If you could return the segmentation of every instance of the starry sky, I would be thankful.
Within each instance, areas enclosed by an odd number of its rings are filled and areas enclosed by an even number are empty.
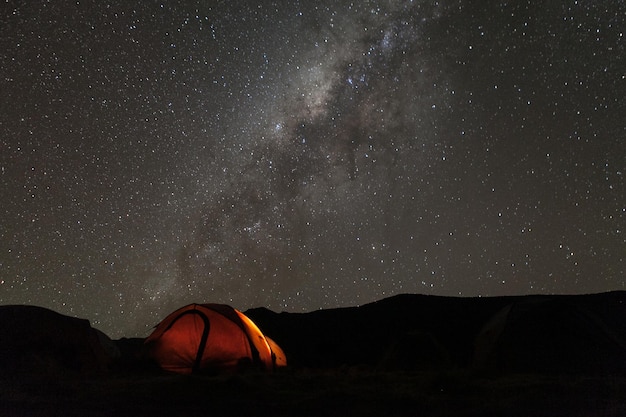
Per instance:
[[[34,304],[86,319],[112,337],[145,336],[156,323],[174,309],[190,302],[224,302],[241,309],[262,306],[278,311],[302,311],[363,304],[402,292],[454,296],[488,296],[539,293],[586,293],[626,289],[626,52],[624,46],[626,3],[622,0],[509,1],[427,0],[348,1],[342,0],[220,1],[29,1],[5,0],[0,6],[0,304]]]

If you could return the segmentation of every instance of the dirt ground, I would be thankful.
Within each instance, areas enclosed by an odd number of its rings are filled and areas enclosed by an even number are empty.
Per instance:
[[[61,380],[25,379],[18,381],[0,381],[0,416],[33,416],[203,416],[448,416],[618,416],[626,416],[626,377],[612,377],[512,375],[504,377],[488,377],[457,371],[430,373],[378,373],[350,369],[327,371],[288,370],[271,374],[239,374],[215,376],[143,375],[114,375],[105,377]]]

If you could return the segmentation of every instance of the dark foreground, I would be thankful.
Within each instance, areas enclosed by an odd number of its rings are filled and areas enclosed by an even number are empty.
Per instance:
[[[3,381],[0,390],[0,415],[7,416],[233,416],[517,416],[626,416],[626,377],[610,377],[508,375],[495,378],[468,374],[461,371],[426,373],[382,373],[353,370],[317,371],[286,371],[280,373],[209,376],[137,375],[87,379],[50,380],[36,379],[14,383]]]
[[[215,376],[201,375],[185,376],[165,374],[146,361],[143,353],[144,339],[122,339],[114,341],[90,326],[87,320],[65,316],[36,306],[0,306],[0,417],[97,416],[169,416],[505,416],[626,416],[626,292],[570,296],[531,296],[484,298],[451,298],[403,294],[359,307],[316,311],[309,313],[276,313],[263,308],[246,311],[259,327],[285,350],[289,366],[273,373],[247,372]]]

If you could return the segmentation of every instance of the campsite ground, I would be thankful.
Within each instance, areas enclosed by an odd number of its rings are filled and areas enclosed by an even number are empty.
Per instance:
[[[247,374],[214,376],[138,375],[114,375],[103,378],[56,380],[34,379],[11,383],[3,380],[0,390],[0,416],[151,416],[200,415],[223,416],[410,416],[498,416],[622,416],[626,415],[626,377],[601,377],[510,375],[498,378],[474,375],[459,371],[428,373],[382,373],[347,369],[330,371],[288,371],[271,374]]]
[[[626,416],[626,291],[603,294],[574,296],[540,296],[467,299],[412,295],[397,296],[359,307],[300,313],[275,313],[266,309],[249,310],[250,317],[287,352],[290,366],[274,373],[243,372],[217,376],[201,375],[186,376],[166,374],[142,355],[144,339],[125,338],[102,345],[103,335],[95,339],[88,321],[60,315],[47,309],[18,306],[0,307],[0,417],[66,417],[256,416],[569,416]]]

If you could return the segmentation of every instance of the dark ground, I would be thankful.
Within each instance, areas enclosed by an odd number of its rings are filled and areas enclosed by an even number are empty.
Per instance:
[[[0,391],[0,415],[5,416],[191,416],[480,416],[626,416],[626,377],[588,377],[525,375],[511,375],[495,378],[470,375],[464,372],[406,373],[384,373],[353,370],[319,371],[302,370],[263,374],[208,376],[137,375],[75,380],[33,380],[12,384],[5,381]]]
[[[245,313],[284,349],[290,366],[268,373],[247,372],[217,375],[170,375],[155,369],[140,358],[144,339],[123,339],[112,341],[90,327],[88,321],[60,315],[49,310],[28,306],[0,306],[0,417],[93,416],[97,417],[150,416],[477,416],[626,416],[626,291],[592,295],[505,297],[472,299],[403,295],[358,307],[302,313],[276,313],[266,309],[249,310]]]

